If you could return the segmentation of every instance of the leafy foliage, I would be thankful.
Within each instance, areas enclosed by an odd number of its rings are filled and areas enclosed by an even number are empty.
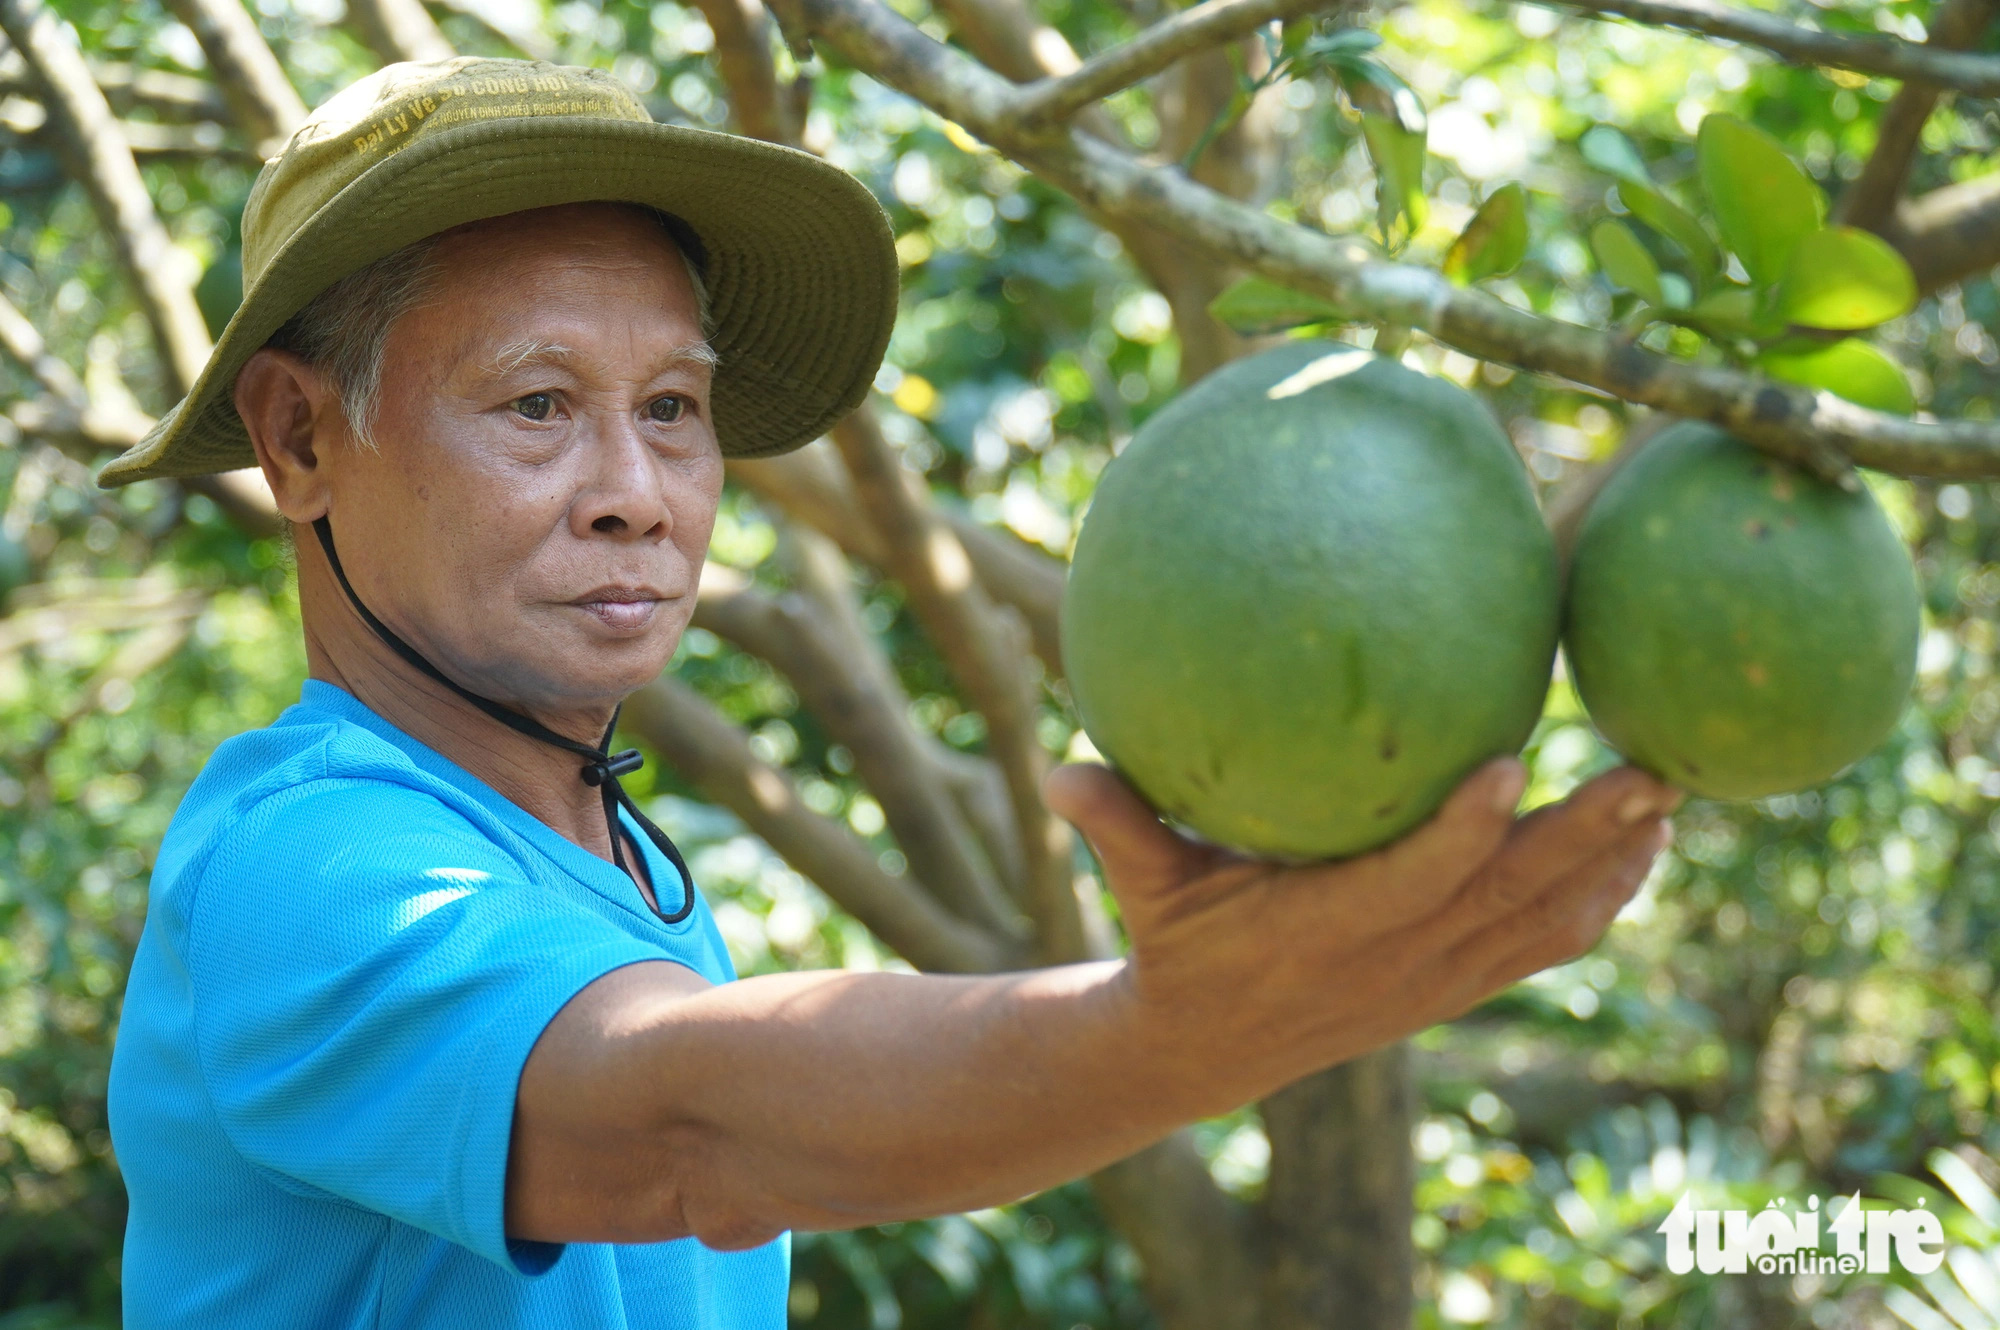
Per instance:
[[[1793,249],[1803,237],[1821,228],[1826,205],[1822,191],[1787,155],[1774,136],[1733,116],[1718,113],[1703,120],[1697,143],[1697,158],[1702,186],[1724,245],[1738,257],[1753,283],[1770,286],[1785,275]]]
[[[1527,202],[1525,191],[1517,182],[1503,186],[1488,197],[1447,251],[1441,268],[1452,280],[1466,284],[1511,273],[1525,257],[1528,247]]]

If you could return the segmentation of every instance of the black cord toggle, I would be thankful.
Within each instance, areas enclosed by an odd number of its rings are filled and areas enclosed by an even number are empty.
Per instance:
[[[591,763],[582,768],[581,778],[586,785],[596,787],[608,780],[614,780],[642,769],[644,759],[638,749],[629,749],[614,755],[604,761]]]
[[[619,777],[640,770],[644,758],[636,748],[611,755],[608,746],[618,723],[616,711],[600,745],[592,747],[551,731],[532,718],[468,690],[447,676],[376,617],[361,601],[348,579],[336,551],[328,518],[315,519],[312,526],[345,595],[368,627],[404,661],[494,719],[529,737],[591,760],[580,771],[585,785],[600,789],[615,865],[637,881],[637,875],[625,860],[617,811],[622,807],[682,877],[683,901],[671,915],[659,910],[656,896],[654,910],[665,923],[678,923],[690,915],[695,899],[691,876],[677,847],[639,808],[620,783]]]

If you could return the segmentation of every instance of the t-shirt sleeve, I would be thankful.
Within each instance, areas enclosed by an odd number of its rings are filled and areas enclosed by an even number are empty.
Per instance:
[[[569,998],[605,972],[665,954],[530,878],[466,819],[429,794],[374,782],[324,781],[266,800],[234,827],[203,867],[188,912],[187,951],[201,1067],[223,1128],[242,1155],[286,1185],[340,1199],[423,1229],[527,1275],[545,1271],[561,1253],[560,1245],[507,1241],[503,1218],[506,1165],[519,1074],[537,1038]]]

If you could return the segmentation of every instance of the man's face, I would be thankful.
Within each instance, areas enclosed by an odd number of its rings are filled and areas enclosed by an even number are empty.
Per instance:
[[[660,674],[687,625],[724,478],[710,411],[710,371],[694,288],[670,240],[644,214],[611,205],[579,205],[517,214],[448,232],[433,253],[436,268],[419,306],[396,321],[386,342],[373,451],[347,442],[325,454],[333,528],[343,562],[363,601],[416,648],[475,689],[516,705],[555,709],[614,702]]]

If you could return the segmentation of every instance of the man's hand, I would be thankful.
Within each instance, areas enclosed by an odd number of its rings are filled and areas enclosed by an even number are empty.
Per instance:
[[[1491,761],[1465,782],[1430,822],[1382,850],[1349,861],[1290,867],[1249,859],[1174,834],[1111,770],[1076,764],[1054,770],[1044,786],[1048,804],[1088,837],[1121,908],[1133,955],[1126,981],[1166,1055],[1214,1069],[1217,1113],[1254,1093],[1371,1050],[1463,1012],[1516,980],[1589,949],[1641,882],[1671,833],[1662,819],[1679,803],[1680,794],[1632,767],[1606,774],[1563,802],[1514,818],[1526,774],[1516,760]]]

